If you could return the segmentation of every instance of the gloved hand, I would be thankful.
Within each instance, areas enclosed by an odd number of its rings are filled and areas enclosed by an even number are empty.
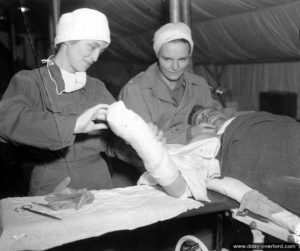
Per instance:
[[[254,213],[264,217],[268,219],[270,219],[270,218],[272,214],[280,212],[284,210],[282,207],[275,203],[269,200],[267,197],[255,190],[251,190],[244,195],[240,203],[240,206],[238,210],[239,212],[243,212],[246,210],[248,210]]]
[[[52,194],[47,195],[45,198],[46,201],[48,201],[48,206],[53,209],[56,210],[60,210],[73,208],[77,210],[84,206],[84,205],[92,203],[94,200],[94,195],[86,189],[80,189],[78,190],[67,187],[71,180],[70,177],[68,177],[62,181],[54,190]]]

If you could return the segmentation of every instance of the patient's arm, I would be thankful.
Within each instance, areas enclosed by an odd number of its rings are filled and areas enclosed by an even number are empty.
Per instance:
[[[123,101],[113,103],[108,109],[107,114],[107,121],[112,131],[131,145],[135,150],[143,161],[145,167],[153,177],[164,189],[169,195],[176,197],[181,197],[187,190],[187,185],[174,164],[169,155],[166,148],[160,138],[153,134],[153,131],[145,121],[134,112],[126,108]]]

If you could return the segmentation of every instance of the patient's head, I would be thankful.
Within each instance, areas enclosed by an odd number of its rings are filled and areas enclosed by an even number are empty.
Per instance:
[[[205,123],[216,126],[216,128],[219,128],[228,118],[225,114],[221,112],[214,108],[209,107],[207,108],[204,107],[199,105],[195,105],[190,114],[188,119],[188,123],[193,126],[198,125],[202,123]]]

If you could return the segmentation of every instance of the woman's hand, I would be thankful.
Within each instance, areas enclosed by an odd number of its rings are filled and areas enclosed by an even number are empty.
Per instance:
[[[106,122],[106,115],[109,105],[105,104],[99,104],[92,107],[90,108],[81,114],[77,119],[76,124],[74,130],[74,134],[83,133],[88,133],[96,130],[107,129],[108,127],[107,123]]]
[[[149,127],[153,134],[156,139],[157,140],[163,143],[164,145],[166,142],[166,138],[164,136],[163,131],[160,130],[154,123],[150,122],[149,124],[148,122]]]

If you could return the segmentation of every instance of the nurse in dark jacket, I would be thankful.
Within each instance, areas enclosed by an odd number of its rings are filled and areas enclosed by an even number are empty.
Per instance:
[[[131,109],[144,119],[147,123],[151,122],[155,124],[159,129],[163,131],[168,143],[177,143],[186,144],[187,131],[191,128],[187,123],[188,116],[195,105],[200,105],[206,107],[215,107],[221,110],[221,105],[212,98],[209,87],[205,79],[189,71],[189,64],[193,49],[194,44],[192,39],[190,27],[183,23],[168,23],[156,31],[153,41],[153,48],[157,58],[157,62],[148,67],[145,72],[139,74],[133,78],[124,86],[120,92],[119,97],[125,104],[127,108]]]
[[[104,159],[100,155],[101,151],[112,155],[105,138],[108,131],[106,123],[101,123],[105,116],[108,105],[116,101],[105,87],[104,83],[86,75],[86,70],[97,60],[99,56],[108,46],[110,42],[110,32],[106,16],[100,12],[95,10],[84,8],[62,15],[58,23],[55,42],[58,52],[44,61],[45,66],[38,69],[21,71],[13,77],[0,103],[0,141],[26,146],[26,150],[36,164],[32,173],[30,185],[30,195],[37,195],[46,194],[53,191],[60,182],[69,176],[71,180],[69,187],[77,189],[81,188],[94,189],[108,189],[113,187],[108,167]]]

